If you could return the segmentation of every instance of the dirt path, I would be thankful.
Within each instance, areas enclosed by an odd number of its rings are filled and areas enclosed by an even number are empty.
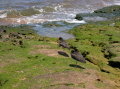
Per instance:
[[[109,80],[105,79],[107,80],[103,80],[102,78],[97,71],[90,69],[85,69],[84,72],[71,71],[67,71],[59,73],[55,73],[42,75],[35,76],[33,79],[37,81],[44,80],[50,80],[49,85],[50,86],[46,86],[39,84],[34,85],[29,89],[116,89],[112,87],[116,85],[114,85],[115,83],[113,81]]]

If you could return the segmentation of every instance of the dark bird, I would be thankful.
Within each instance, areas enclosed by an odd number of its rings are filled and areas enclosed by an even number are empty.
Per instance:
[[[70,49],[70,47],[68,43],[61,37],[59,37],[59,47],[67,48]]]
[[[70,56],[65,52],[61,51],[58,51],[58,55],[59,54],[63,56],[68,57]]]
[[[86,61],[82,54],[75,48],[71,51],[71,56],[74,60],[84,63],[86,63]],[[77,62],[76,63],[77,65]]]

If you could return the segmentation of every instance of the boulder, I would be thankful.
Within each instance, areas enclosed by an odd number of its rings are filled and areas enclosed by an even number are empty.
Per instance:
[[[77,14],[75,18],[75,19],[79,20],[83,20],[83,17],[79,14]]]

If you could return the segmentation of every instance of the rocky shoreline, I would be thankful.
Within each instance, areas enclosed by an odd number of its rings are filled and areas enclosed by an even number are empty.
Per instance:
[[[119,5],[115,5],[113,6],[105,7],[101,9],[96,10],[92,13],[83,13],[77,14],[75,18],[79,20],[84,20],[85,19],[86,21],[90,21],[92,20],[93,21],[97,22],[95,21],[101,21],[108,20],[112,19],[113,21],[113,17],[115,19],[120,18],[120,6]],[[91,19],[91,20],[89,18],[94,18],[92,19],[94,20]],[[99,17],[98,20],[97,19],[97,17]],[[95,19],[95,17],[96,17],[96,18]],[[89,19],[86,19],[87,18]]]
[[[70,56],[70,51],[72,50],[65,49],[58,46],[58,38],[54,38],[44,37],[39,35],[33,30],[31,26],[25,25],[15,26],[17,27],[9,26],[0,26],[0,88],[3,89],[53,89],[57,87],[57,89],[119,89],[120,87],[120,20],[115,18],[115,19],[108,21],[103,21],[94,23],[94,22],[89,23],[75,27],[68,32],[72,34],[76,37],[71,39],[66,40],[71,46],[75,46],[81,53],[85,57],[86,61],[86,64],[79,63],[75,66],[75,61],[70,58],[72,57],[66,57],[62,56],[57,52],[63,51],[67,53]],[[95,12],[97,13],[101,13],[101,9],[99,12],[99,10]]]

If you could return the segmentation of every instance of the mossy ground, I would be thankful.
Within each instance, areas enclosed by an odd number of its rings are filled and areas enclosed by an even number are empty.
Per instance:
[[[76,38],[72,39],[66,41],[70,43],[70,44],[77,47],[81,53],[89,52],[88,56],[87,54],[86,57],[87,61],[88,60],[86,64],[78,63],[76,67],[75,62],[71,57],[66,58],[60,55],[59,54],[50,56],[46,54],[53,53],[55,52],[50,50],[62,50],[70,54],[70,50],[65,49],[58,47],[57,40],[57,38],[54,38],[42,37],[38,35],[31,28],[33,27],[27,26],[12,27],[8,26],[1,26],[0,29],[4,29],[7,31],[5,32],[0,33],[1,36],[0,41],[0,89],[85,89],[83,88],[90,89],[119,89],[120,87],[120,72],[119,67],[115,68],[109,65],[109,61],[114,61],[116,57],[118,58],[120,57],[119,50],[116,51],[114,48],[116,47],[120,48],[119,43],[120,39],[120,26],[119,28],[120,23],[119,21],[115,23],[115,26],[111,26],[106,22],[105,24],[101,22],[102,23],[96,24],[88,24],[81,26],[76,27],[71,30],[70,29],[70,33],[74,34]],[[37,50],[45,50],[43,49],[49,50],[49,52],[45,54],[44,52],[42,53]],[[9,36],[12,32],[12,36],[10,38]],[[112,46],[116,44],[118,46]],[[117,44],[113,42],[118,42]],[[22,40],[22,44],[20,43]],[[84,69],[80,68],[83,67]]]

